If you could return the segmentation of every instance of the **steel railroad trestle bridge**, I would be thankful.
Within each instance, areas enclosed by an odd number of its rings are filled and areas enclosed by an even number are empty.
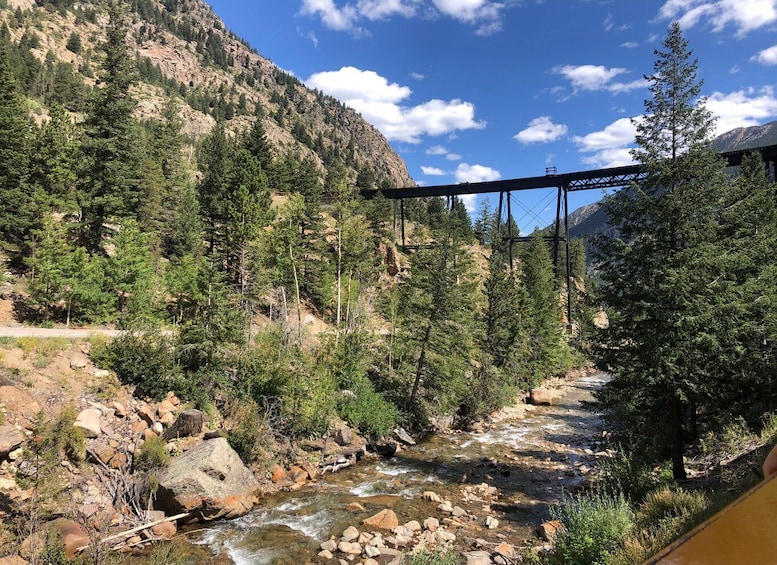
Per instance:
[[[512,233],[512,213],[510,199],[511,192],[538,189],[557,188],[555,234],[549,238],[554,244],[554,264],[558,270],[559,242],[564,241],[566,249],[567,305],[567,320],[570,325],[572,320],[571,271],[569,251],[569,220],[568,197],[570,192],[598,189],[623,188],[638,184],[646,178],[646,172],[638,165],[625,166],[569,173],[556,174],[555,168],[546,169],[547,175],[505,180],[420,187],[394,188],[362,191],[362,196],[368,200],[380,193],[387,199],[399,201],[402,246],[406,248],[404,200],[411,198],[446,197],[450,204],[454,196],[499,193],[498,226],[502,218],[503,200],[506,194],[508,236],[511,266],[513,257],[513,243],[527,240]],[[720,153],[730,167],[739,166],[745,155],[754,152],[760,153],[770,179],[774,180],[777,167],[777,145],[760,147]],[[560,227],[563,220],[565,229],[562,236]]]

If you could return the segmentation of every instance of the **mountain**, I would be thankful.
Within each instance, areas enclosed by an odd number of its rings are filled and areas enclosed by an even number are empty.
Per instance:
[[[135,57],[140,80],[132,92],[138,102],[137,117],[144,119],[160,116],[167,99],[175,97],[181,100],[179,115],[184,123],[184,131],[194,142],[212,130],[218,120],[223,120],[228,131],[239,132],[247,130],[255,119],[262,119],[268,138],[279,156],[292,152],[303,158],[311,156],[322,170],[336,164],[344,164],[354,180],[360,172],[371,171],[376,182],[397,186],[415,185],[403,160],[392,150],[385,137],[358,114],[334,98],[308,88],[298,79],[282,70],[230,31],[208,5],[199,0],[117,0],[129,23],[126,42]],[[98,82],[93,69],[101,68],[102,56],[98,46],[104,41],[108,15],[106,2],[99,0],[0,0],[0,26],[4,26],[13,43],[27,48],[43,69],[50,68],[61,74],[72,72],[68,83],[58,83],[55,88],[36,85],[34,76],[25,85],[31,98],[44,100],[42,114],[49,98],[61,98],[66,108],[77,113],[83,105],[61,93],[65,84],[77,90],[78,84],[90,86]],[[47,96],[48,90],[61,91]]]
[[[749,149],[777,144],[777,120],[763,125],[735,129],[722,134],[713,140],[712,144],[718,151],[722,152]],[[599,203],[594,203],[575,210],[569,215],[570,229],[570,235],[574,238],[584,238],[600,232],[605,229],[607,218]]]

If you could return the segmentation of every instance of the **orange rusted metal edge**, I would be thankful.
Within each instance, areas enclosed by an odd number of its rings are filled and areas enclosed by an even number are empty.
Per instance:
[[[727,506],[712,517],[647,561],[642,565],[777,565],[777,480],[771,479],[761,483]]]

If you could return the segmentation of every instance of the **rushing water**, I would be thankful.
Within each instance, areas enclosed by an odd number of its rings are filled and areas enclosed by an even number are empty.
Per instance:
[[[474,503],[471,510],[461,500],[463,484],[487,483],[499,489],[498,516],[503,523],[502,536],[519,545],[530,537],[532,528],[547,516],[547,506],[557,501],[564,486],[568,487],[583,479],[573,468],[594,459],[584,451],[596,445],[592,443],[600,430],[601,422],[596,414],[582,406],[581,402],[591,400],[591,392],[605,382],[606,374],[595,374],[581,378],[557,405],[536,408],[524,419],[503,421],[482,432],[430,437],[415,448],[404,450],[391,459],[367,461],[325,476],[300,490],[282,493],[263,499],[262,506],[242,518],[217,524],[190,537],[212,556],[211,563],[261,564],[296,564],[308,562],[317,552],[321,542],[384,508],[393,508],[401,522],[435,515],[434,505],[421,499],[422,492],[430,490],[472,512],[483,511],[483,503]],[[345,507],[352,502],[359,502],[367,512],[349,512]]]

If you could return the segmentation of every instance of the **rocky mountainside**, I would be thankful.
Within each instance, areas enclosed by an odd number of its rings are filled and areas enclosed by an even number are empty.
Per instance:
[[[373,172],[375,181],[397,186],[414,186],[404,162],[390,147],[385,137],[358,114],[335,99],[320,92],[312,90],[259,54],[249,45],[229,31],[209,6],[200,0],[118,0],[128,22],[127,43],[136,58],[140,80],[133,93],[138,101],[138,118],[158,117],[170,96],[181,99],[180,117],[184,120],[184,131],[193,141],[211,131],[217,120],[224,120],[229,131],[245,131],[255,119],[261,119],[278,156],[291,152],[303,157],[312,157],[322,170],[336,163],[344,163],[354,179],[361,172]],[[106,3],[100,0],[2,0],[0,4],[0,25],[5,24],[14,43],[24,39],[32,54],[42,63],[63,62],[71,65],[78,78],[88,85],[100,82],[91,69],[100,69],[102,54],[98,46],[104,41],[108,15]]]

